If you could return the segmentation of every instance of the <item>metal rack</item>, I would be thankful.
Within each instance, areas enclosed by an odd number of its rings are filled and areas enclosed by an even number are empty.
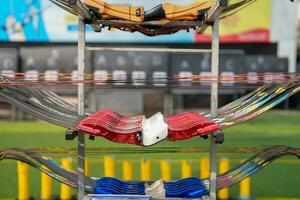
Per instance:
[[[116,24],[121,22],[110,20],[105,21],[94,19],[90,12],[80,0],[69,0],[69,4],[79,13],[78,20],[79,31],[78,34],[78,66],[79,80],[84,80],[83,76],[85,69],[85,52],[88,51],[108,50],[115,51],[122,51],[126,50],[139,51],[172,52],[198,53],[205,52],[211,53],[211,72],[214,77],[219,76],[219,15],[224,7],[224,3],[227,0],[216,0],[214,5],[207,13],[204,20],[200,22],[196,22],[184,23],[191,28],[195,28],[199,33],[203,33],[207,28],[208,26],[212,26],[212,38],[211,49],[179,49],[157,48],[129,48],[131,49],[117,48],[91,47],[86,47],[86,22],[89,21],[95,32],[100,32],[103,25],[108,26]],[[85,185],[84,181],[85,173],[85,133],[78,133],[78,199],[84,199],[85,192],[84,194]],[[215,135],[212,135],[210,141],[210,164],[211,168],[210,175],[210,197],[212,200],[216,200],[217,178],[217,145],[215,141]],[[210,108],[212,117],[217,116],[218,104],[218,82],[214,80],[211,86],[211,104]],[[83,116],[85,112],[85,106],[84,83],[78,83],[78,115]],[[161,25],[161,22],[143,22],[142,25],[154,26]],[[166,25],[175,27],[184,22],[173,22]],[[122,23],[129,24],[133,22],[122,21]]]

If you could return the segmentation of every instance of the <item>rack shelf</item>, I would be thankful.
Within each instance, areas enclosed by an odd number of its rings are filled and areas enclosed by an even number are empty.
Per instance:
[[[227,0],[216,0],[214,5],[211,8],[204,16],[203,20],[195,22],[179,21],[170,22],[154,21],[136,23],[128,21],[106,20],[100,20],[83,4],[81,0],[69,0],[69,4],[59,5],[73,8],[69,11],[73,13],[78,13],[79,36],[78,39],[78,70],[79,74],[84,74],[85,64],[85,51],[103,51],[107,50],[120,51],[141,51],[164,52],[198,53],[211,53],[211,57],[212,61],[211,70],[213,76],[217,76],[219,73],[219,18],[222,11],[227,4]],[[150,27],[150,29],[155,31],[157,26],[167,29],[181,30],[184,29],[195,29],[198,33],[202,33],[206,30],[208,26],[212,26],[213,33],[212,34],[212,44],[211,49],[180,49],[158,48],[151,49],[145,48],[122,48],[100,47],[86,47],[86,39],[85,35],[86,30],[85,28],[86,24],[90,24],[93,28],[95,32],[100,32],[103,27],[109,27],[111,28],[116,27],[127,31],[126,26],[133,26]],[[85,195],[84,190],[85,186],[84,182],[85,156],[85,137],[84,133],[79,133],[78,138],[78,199],[84,199]],[[210,160],[211,171],[210,184],[210,199],[215,200],[216,198],[216,188],[217,184],[216,180],[217,152],[217,145],[215,142],[215,135],[211,135]],[[218,82],[211,83],[211,115],[216,117],[218,106]],[[84,104],[85,100],[84,91],[84,84],[80,83],[78,86],[78,116],[84,116]],[[78,78],[83,79],[83,76]]]

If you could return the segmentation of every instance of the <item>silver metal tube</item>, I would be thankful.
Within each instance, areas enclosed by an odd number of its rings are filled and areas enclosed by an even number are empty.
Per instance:
[[[78,200],[82,200],[84,198],[85,184],[84,182],[85,178],[85,134],[80,132],[78,135]],[[86,41],[85,34],[85,24],[82,18],[80,16],[78,19],[79,32],[78,33],[78,68],[79,80],[83,80],[84,76],[85,66],[85,39]],[[84,90],[84,83],[78,83],[78,116],[80,117],[84,116],[85,110],[84,106],[85,101]]]
[[[216,200],[217,178],[217,144],[215,143],[214,136],[212,135],[210,140],[210,197],[212,200]],[[212,55],[211,70],[212,74],[214,77],[218,77],[219,73],[219,21],[220,20],[216,19],[212,27]],[[211,85],[211,117],[213,118],[217,117],[218,111],[218,81],[213,81]]]
[[[143,47],[86,47],[85,49],[88,51],[125,51],[144,52],[162,52],[181,53],[211,53],[211,49],[181,49],[163,48],[147,47],[149,48]]]

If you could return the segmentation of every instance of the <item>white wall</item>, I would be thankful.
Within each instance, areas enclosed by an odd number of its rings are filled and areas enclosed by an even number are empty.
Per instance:
[[[298,1],[292,2],[288,0],[272,0],[272,7],[271,30],[271,41],[278,43],[278,48],[277,52],[279,57],[288,57],[289,61],[289,72],[296,72],[297,43],[297,39],[298,9]]]

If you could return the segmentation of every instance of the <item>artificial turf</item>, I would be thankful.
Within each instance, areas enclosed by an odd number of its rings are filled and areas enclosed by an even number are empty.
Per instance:
[[[232,149],[244,147],[258,147],[274,145],[284,145],[300,147],[300,112],[272,111],[252,121],[225,130],[225,143],[219,146],[220,150]],[[64,141],[64,129],[44,122],[14,122],[0,121],[0,149],[16,147],[20,148],[41,147],[76,147],[76,141]],[[252,184],[251,188],[253,197],[300,197],[300,192],[299,188],[300,180],[300,161],[292,157],[285,157],[271,165],[252,177]],[[172,179],[180,179],[180,163],[177,162],[183,159],[187,159],[191,160],[193,168],[192,176],[199,176],[199,158],[209,155],[206,153],[158,153],[141,153],[145,148],[128,145],[121,145],[110,142],[102,138],[96,138],[96,141],[88,141],[86,146],[90,148],[97,147],[105,147],[108,151],[103,154],[111,154],[110,150],[120,148],[126,150],[131,149],[130,153],[125,154],[120,152],[114,155],[117,161],[116,177],[122,177],[121,166],[121,160],[126,159],[133,160],[134,166],[134,176],[137,180],[140,174],[139,169],[139,162],[141,158],[149,158],[155,160],[152,171],[154,179],[158,179],[160,175],[158,159],[170,159],[172,162]],[[12,198],[17,197],[17,184],[16,161],[0,161],[0,198]],[[209,140],[204,140],[200,138],[194,138],[187,141],[183,141],[172,143],[168,142],[164,142],[154,147],[146,148],[146,150],[155,150],[155,148],[181,148],[185,150],[198,148],[203,149],[208,149],[209,145]],[[88,154],[91,164],[91,175],[96,176],[103,176],[103,171],[102,154]],[[32,168],[31,173],[31,196],[38,198],[40,190],[40,174]],[[237,165],[243,159],[247,158],[253,154],[244,154],[220,153],[219,157],[228,157],[232,166]],[[238,197],[238,185],[230,189],[230,195],[234,197]],[[59,183],[54,183],[54,194],[59,195]],[[66,155],[46,154],[57,160]],[[75,168],[77,158],[73,157],[73,163]],[[74,152],[70,150],[70,157]]]

